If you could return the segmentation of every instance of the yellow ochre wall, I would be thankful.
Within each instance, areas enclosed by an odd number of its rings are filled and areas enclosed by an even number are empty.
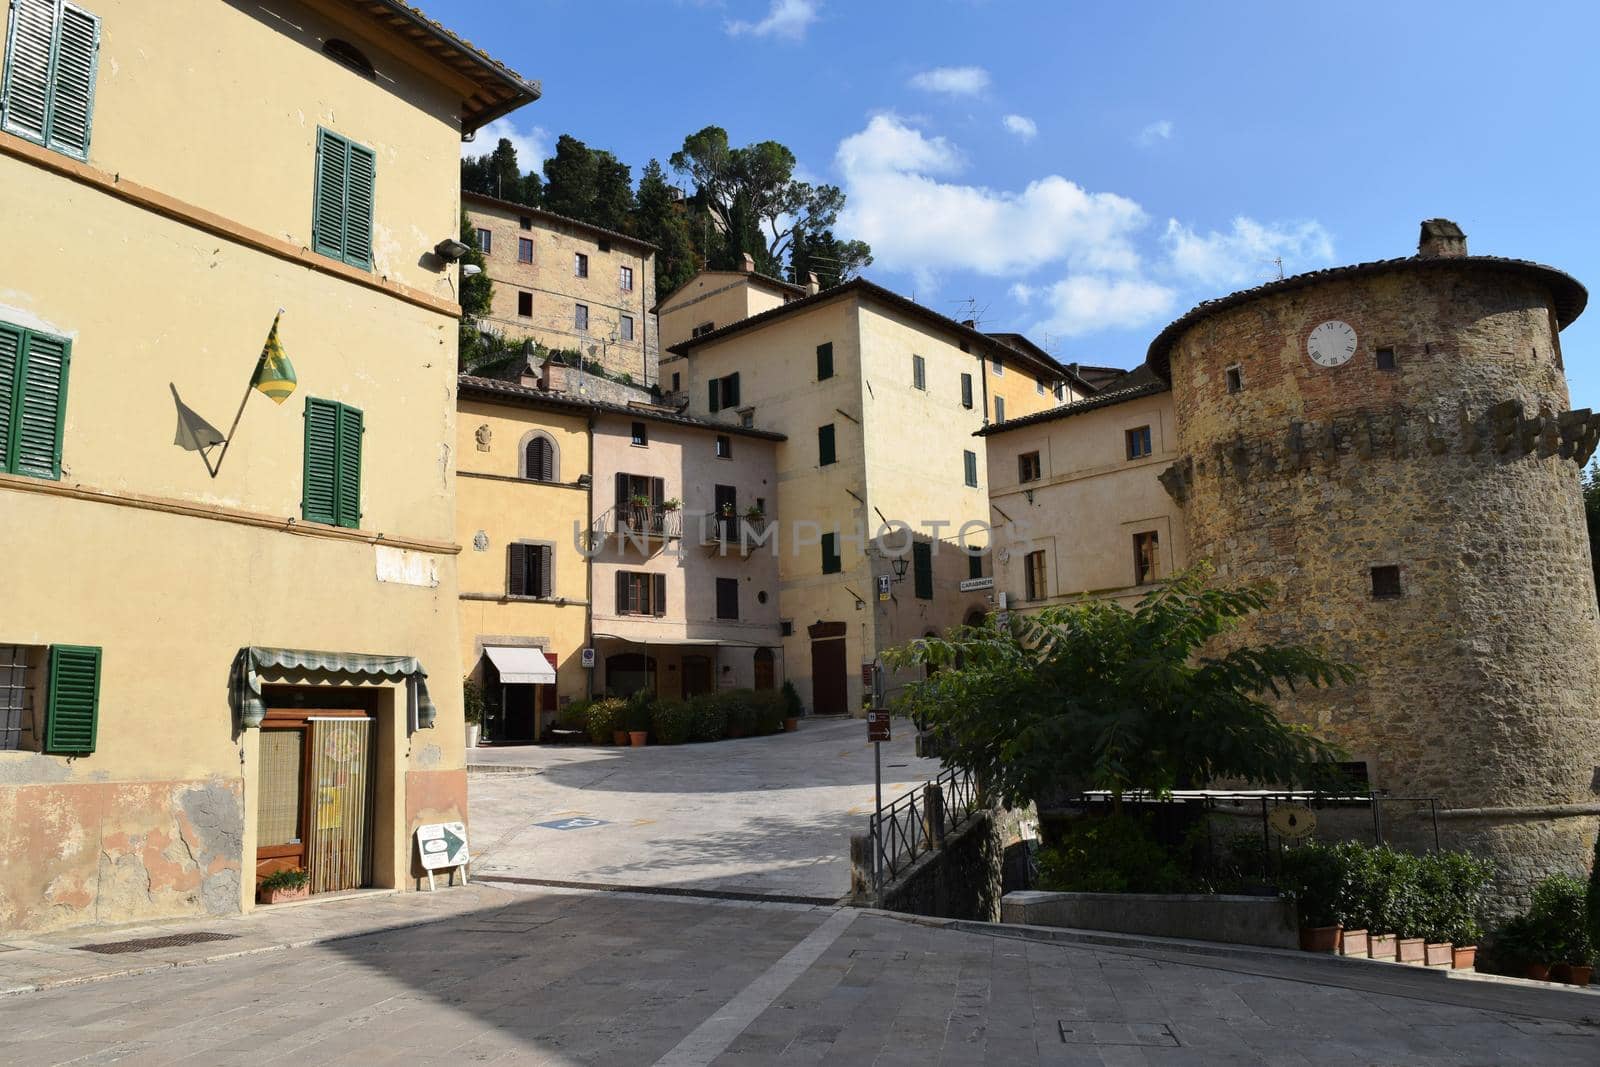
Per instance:
[[[0,475],[0,587],[7,590],[0,642],[102,646],[97,751],[82,758],[0,751],[0,929],[29,930],[190,914],[223,914],[253,907],[257,731],[236,729],[228,699],[229,667],[240,648],[255,645],[417,657],[428,674],[439,723],[406,737],[403,686],[373,685],[381,743],[376,884],[408,885],[411,828],[418,822],[465,816],[453,506],[455,333],[451,277],[417,266],[424,250],[454,231],[459,133],[451,93],[349,29],[337,33],[368,50],[381,75],[373,84],[318,53],[324,22],[304,5],[151,4],[98,0],[88,6],[103,20],[89,166],[0,134],[0,197],[6,204],[6,239],[0,243],[0,319],[72,339],[60,481]],[[378,151],[374,271],[412,287],[406,298],[257,246],[308,240],[318,121]],[[339,530],[301,520],[305,398],[341,400],[365,412],[360,531]],[[299,390],[281,407],[246,387],[277,307],[286,308],[279,336],[299,375]],[[225,434],[244,399],[236,434],[214,478],[199,455],[174,445],[179,400]],[[159,202],[159,211],[108,191],[115,181]]]
[[[695,328],[708,322],[720,328],[779,306],[797,297],[798,293],[786,292],[775,283],[734,271],[702,271],[680,288],[662,300],[658,315],[663,350],[690,338]],[[663,380],[670,385],[670,373]]]

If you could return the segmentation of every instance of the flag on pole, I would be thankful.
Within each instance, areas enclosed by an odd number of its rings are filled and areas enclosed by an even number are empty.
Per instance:
[[[284,352],[278,338],[278,324],[282,313],[281,308],[273,323],[253,376],[252,386],[280,405],[295,391],[297,378],[292,364]]]

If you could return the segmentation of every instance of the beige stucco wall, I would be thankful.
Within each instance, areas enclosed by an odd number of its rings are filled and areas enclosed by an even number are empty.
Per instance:
[[[482,325],[511,338],[530,338],[550,348],[577,349],[615,374],[627,373],[637,385],[656,383],[659,354],[656,320],[650,310],[655,303],[654,254],[641,246],[618,239],[609,239],[609,252],[600,251],[598,237],[585,228],[531,213],[469,197],[464,203],[473,226],[491,231],[491,251],[485,257],[493,284],[491,312]],[[610,342],[624,314],[634,319],[634,340]],[[519,237],[534,241],[533,263],[519,263]],[[575,330],[575,305],[589,307],[588,331]],[[532,293],[533,315],[524,317],[517,312],[520,292]],[[588,256],[588,277],[578,277],[575,272],[575,253]],[[633,290],[621,289],[620,267],[633,269]],[[531,227],[523,230],[520,219],[529,218]]]
[[[309,227],[317,121],[379,150],[375,239],[379,270],[446,302],[453,294],[447,277],[416,266],[423,249],[453,230],[459,134],[446,93],[371,51],[384,76],[370,84],[317,53],[320,19],[299,5],[139,4],[109,0],[92,6],[104,22],[90,161],[104,183],[116,174],[169,199],[160,214],[42,166],[17,139],[0,134],[0,196],[7,205],[5,242],[0,242],[0,319],[72,339],[59,482],[0,479],[0,586],[7,590],[0,642],[102,646],[97,751],[81,758],[0,751],[0,929],[35,929],[253,908],[257,733],[236,730],[228,700],[229,665],[240,648],[258,645],[417,657],[428,672],[439,724],[407,739],[397,685],[373,685],[381,742],[376,882],[409,885],[410,830],[420,819],[465,816],[453,529],[455,317],[260,250],[217,230],[243,226],[303,244]],[[305,398],[339,399],[364,411],[361,531],[354,535],[301,520]],[[276,309],[286,309],[279,336],[298,373],[299,389],[282,407],[246,388]],[[214,478],[200,455],[174,445],[179,400],[225,434],[244,399],[233,443]],[[216,216],[190,215],[184,201]]]
[[[663,350],[691,337],[695,328],[707,323],[720,328],[779,306],[795,298],[795,294],[761,278],[755,278],[741,272],[721,271],[702,271],[662,301],[658,311]]]
[[[1171,393],[1161,393],[988,436],[989,484],[997,521],[1011,524],[1002,528],[1006,559],[995,564],[996,590],[1007,592],[1011,610],[1032,610],[1087,594],[1133,602],[1148,589],[1134,585],[1133,534],[1154,529],[1159,535],[1158,577],[1168,577],[1187,564],[1180,507],[1163,489],[1157,477],[1177,457]],[[1031,602],[1025,600],[1025,555],[1041,548],[1046,553],[1048,598]],[[1152,455],[1134,460],[1126,456],[1126,430],[1150,426]],[[1039,481],[1019,483],[1018,456],[1039,451],[1042,469]]]
[[[463,547],[460,559],[460,635],[463,670],[481,672],[484,644],[531,644],[557,654],[557,698],[573,699],[587,695],[587,673],[581,664],[588,599],[588,567],[573,533],[587,528],[589,490],[575,483],[589,471],[587,417],[470,398],[458,403],[457,431],[456,538]],[[508,596],[508,545],[517,541],[549,542],[555,547],[552,562],[553,599],[537,600]],[[543,483],[521,479],[521,456],[529,437],[545,435],[556,448],[556,483]]]
[[[1080,398],[1069,386],[1064,388],[1061,402],[1056,401],[1053,389],[1055,377],[1023,361],[1023,357],[1003,350],[998,374],[993,359],[986,361],[981,387],[986,388],[988,395],[987,402],[991,420],[996,419],[996,398],[1004,400],[1005,418],[1009,420],[1048,410]]]

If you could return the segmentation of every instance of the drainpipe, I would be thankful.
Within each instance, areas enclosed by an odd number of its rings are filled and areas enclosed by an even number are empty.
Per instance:
[[[585,521],[592,531],[594,521],[593,498],[596,480],[594,438],[596,420],[592,412],[586,419],[587,452],[589,480],[585,498]],[[592,557],[584,557],[586,580],[586,604],[584,622],[584,648],[594,648],[593,629],[594,594]],[[586,699],[593,699],[593,681],[595,668],[588,668],[586,672]]]

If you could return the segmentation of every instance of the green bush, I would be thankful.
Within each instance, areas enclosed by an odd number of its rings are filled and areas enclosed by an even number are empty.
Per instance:
[[[1586,895],[1586,907],[1587,927],[1591,948],[1600,952],[1600,833],[1597,833],[1594,849],[1593,864],[1589,878]]]
[[[561,728],[587,731],[587,702],[579,701],[567,705],[559,709],[557,713],[557,723]]]
[[[1345,920],[1345,910],[1350,900],[1350,875],[1347,856],[1337,848],[1308,842],[1285,852],[1282,861],[1282,887],[1297,903],[1301,927],[1324,927],[1342,925]]]
[[[729,718],[728,707],[718,694],[699,694],[688,702],[691,721],[690,740],[697,742],[708,742],[722,739],[726,735]]]
[[[590,702],[584,702],[587,706],[587,727],[590,740],[596,744],[609,744],[614,740],[613,735],[622,728],[625,706],[624,702],[616,698],[603,698]]]
[[[803,706],[796,688],[791,680],[785,679],[780,690],[785,706],[785,717],[790,718],[799,718],[803,713]],[[1597,849],[1600,849],[1600,842],[1597,842]]]
[[[1583,880],[1571,874],[1560,872],[1550,875],[1535,887],[1528,918],[1533,925],[1535,936],[1551,954],[1548,961],[1575,964],[1588,964],[1594,959],[1595,951],[1588,934],[1586,907],[1586,886]]]
[[[652,713],[656,700],[655,695],[647,690],[640,689],[626,699],[624,717],[625,729],[631,732],[648,732],[652,724]]]
[[[1130,815],[1085,816],[1073,820],[1062,830],[1057,846],[1039,850],[1039,887],[1050,892],[1176,892],[1184,888],[1184,877],[1178,865],[1148,832],[1147,821]]]
[[[680,701],[662,701],[654,704],[651,710],[651,728],[657,744],[668,745],[683,744],[690,739],[694,723],[694,716],[690,705]]]
[[[478,682],[470,677],[465,677],[463,683],[463,699],[464,721],[468,724],[482,723],[485,707],[485,702],[482,689]]]
[[[1433,941],[1450,941],[1458,945],[1476,944],[1482,939],[1483,931],[1479,917],[1483,909],[1485,895],[1493,873],[1492,864],[1464,852],[1439,851],[1420,858],[1422,894],[1426,917],[1422,936]]]
[[[301,868],[287,868],[278,870],[266,876],[257,883],[257,889],[264,891],[283,889],[297,889],[306,885],[309,879],[308,872]]]
[[[739,690],[750,711],[753,727],[752,732],[758,735],[766,735],[781,732],[784,718],[786,717],[786,706],[782,693],[778,691]]]

